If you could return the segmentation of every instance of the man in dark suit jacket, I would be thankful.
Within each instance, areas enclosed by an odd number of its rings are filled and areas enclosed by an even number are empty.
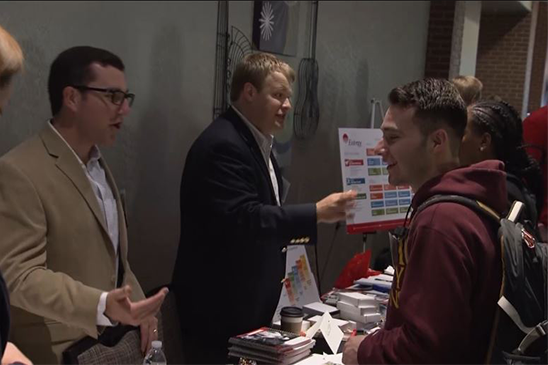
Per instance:
[[[282,128],[286,114],[290,109],[291,84],[294,80],[294,72],[287,64],[268,54],[256,54],[246,57],[237,67],[233,77],[231,93],[232,107],[217,119],[199,136],[188,153],[181,183],[181,232],[179,249],[172,282],[177,302],[183,334],[186,360],[190,363],[226,363],[229,337],[269,325],[278,303],[285,273],[286,246],[293,244],[316,244],[317,222],[335,222],[346,217],[346,209],[355,200],[355,192],[331,194],[316,204],[280,205],[284,189],[282,177],[271,149],[274,132]]]

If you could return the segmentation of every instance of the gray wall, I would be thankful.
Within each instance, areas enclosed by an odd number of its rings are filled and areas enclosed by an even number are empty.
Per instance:
[[[58,53],[73,45],[90,45],[105,48],[119,55],[126,64],[126,75],[130,89],[138,95],[136,101],[114,148],[103,150],[120,188],[127,192],[131,264],[145,290],[169,282],[177,248],[179,232],[179,184],[185,156],[192,142],[209,123],[212,113],[217,3],[205,2],[0,2],[0,23],[20,41],[26,56],[26,70],[16,81],[12,100],[0,124],[0,154],[5,152],[42,128],[50,114],[46,88],[49,65]],[[315,201],[330,193],[342,189],[336,128],[367,126],[369,118],[369,100],[373,97],[385,99],[387,92],[394,86],[422,77],[426,47],[429,2],[335,2],[321,1],[319,11],[317,56],[320,67],[319,96],[321,107],[320,126],[314,138],[305,142],[293,141],[291,163],[285,173],[292,183],[288,203]],[[337,234],[322,285],[324,290],[329,288],[348,259],[361,250],[361,236],[347,236],[342,227]],[[230,2],[230,24],[240,28],[251,40],[252,2]],[[300,7],[299,54],[295,57],[282,57],[296,69],[308,50],[308,2],[303,2]],[[334,225],[320,225],[319,230],[320,240],[318,248],[321,268],[325,264],[334,230]],[[376,234],[369,242],[376,252],[385,241],[385,234]]]
[[[319,7],[317,56],[320,69],[319,94],[321,119],[315,138],[309,141],[294,143],[292,164],[289,173],[289,179],[294,182],[290,196],[292,201],[311,201],[341,189],[342,182],[337,128],[342,127],[370,127],[370,98],[380,98],[387,109],[386,95],[394,87],[423,77],[425,60],[429,7],[429,2],[368,1],[358,2],[334,2],[321,1]],[[336,233],[334,225],[319,225],[319,265],[322,271],[327,262],[322,279],[322,291],[329,290],[344,266],[353,255],[362,250],[362,237],[358,235],[347,235],[343,227]],[[373,256],[388,242],[386,233],[377,233],[368,237],[367,247],[373,248]],[[335,239],[330,258],[327,257],[334,235]],[[376,125],[380,127],[380,118],[377,117]],[[311,261],[313,252],[309,250]]]

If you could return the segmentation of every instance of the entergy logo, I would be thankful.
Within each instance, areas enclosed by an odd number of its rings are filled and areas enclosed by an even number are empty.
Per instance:
[[[362,143],[363,142],[350,139],[346,133],[342,135],[342,137],[344,143],[348,145],[349,146],[354,146],[361,147]]]

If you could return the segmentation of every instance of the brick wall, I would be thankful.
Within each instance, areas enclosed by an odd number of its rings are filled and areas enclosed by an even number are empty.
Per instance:
[[[452,36],[452,40],[451,43],[452,45],[450,57],[450,63],[448,75],[448,79],[452,79],[460,74],[461,60],[463,42],[465,19],[466,5],[466,1],[457,1],[455,6]]]
[[[481,18],[476,69],[476,77],[480,79],[484,85],[483,94],[485,98],[495,95],[499,96],[508,102],[521,112],[524,88],[531,17],[531,13],[523,14],[487,14],[483,13]]]
[[[534,111],[540,107],[541,100],[546,60],[548,40],[548,30],[547,26],[548,20],[548,4],[545,2],[539,2],[537,25],[535,33],[535,41],[533,53],[533,57],[531,75],[530,92],[529,97],[528,112]]]
[[[426,59],[425,66],[425,77],[448,78],[449,74],[451,53],[453,28],[455,12],[455,1],[431,1],[427,43]]]

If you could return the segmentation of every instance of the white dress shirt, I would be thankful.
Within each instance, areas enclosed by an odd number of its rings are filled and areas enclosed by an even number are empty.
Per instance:
[[[80,158],[52,124],[50,120],[48,123],[52,129],[67,145],[72,152],[83,169],[90,183],[102,212],[107,226],[108,233],[114,249],[115,255],[115,273],[117,277],[119,267],[118,266],[119,231],[118,220],[118,213],[116,201],[112,190],[107,181],[105,171],[99,162],[101,155],[97,146],[93,146],[88,163],[84,164]],[[97,310],[97,325],[106,326],[115,326],[104,314],[106,307],[107,292],[102,292]]]
[[[278,182],[270,155],[272,150],[274,136],[270,135],[266,135],[257,129],[257,127],[250,122],[233,104],[231,106],[244,122],[250,130],[261,151],[264,160],[266,165],[269,172],[276,199],[277,205],[280,206],[280,202]]]

